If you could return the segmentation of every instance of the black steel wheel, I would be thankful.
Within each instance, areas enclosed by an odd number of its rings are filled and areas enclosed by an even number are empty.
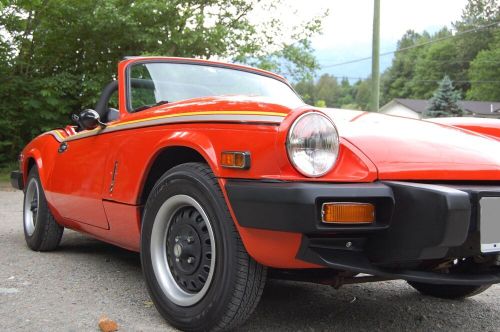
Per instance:
[[[167,235],[167,250],[168,264],[178,285],[185,291],[195,293],[200,292],[207,283],[210,283],[213,274],[210,273],[215,263],[215,252],[213,232],[209,223],[205,220],[203,215],[193,206],[185,206],[177,211],[173,217],[171,226]]]
[[[487,290],[491,285],[476,286],[472,285],[447,285],[429,284],[409,281],[408,283],[419,292],[424,295],[440,298],[447,299],[461,299],[474,296],[479,294]]]
[[[245,250],[227,207],[217,180],[208,165],[200,163],[190,163],[177,166],[165,173],[157,182],[148,198],[145,208],[141,233],[141,262],[149,293],[155,305],[164,318],[174,326],[182,330],[193,331],[226,330],[231,329],[243,323],[251,315],[259,300],[266,280],[266,268],[254,261]]]
[[[408,283],[419,292],[424,295],[445,299],[452,299],[456,300],[471,297],[479,294],[485,291],[491,287],[491,285],[460,285],[438,284],[433,284],[410,281]],[[442,271],[442,273],[469,273],[480,268],[474,264],[474,259],[467,259],[456,259],[452,262],[449,262],[450,266]]]
[[[208,215],[200,204],[191,196],[184,194],[178,194],[170,197],[162,204],[155,217],[151,235],[149,249],[152,267],[160,287],[169,300],[177,305],[186,307],[196,304],[204,297],[210,286],[214,274],[216,258],[216,252],[214,234]]]

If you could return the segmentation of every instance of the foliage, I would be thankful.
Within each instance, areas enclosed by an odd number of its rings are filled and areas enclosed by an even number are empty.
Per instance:
[[[283,23],[280,18],[269,18],[264,14],[258,23],[254,21],[260,11],[277,9],[286,2],[266,0],[175,0],[167,1],[145,0],[108,0],[104,1],[84,0],[0,0],[0,73],[2,80],[0,87],[0,164],[14,159],[24,144],[35,135],[47,129],[68,124],[71,113],[95,105],[101,90],[110,81],[116,78],[117,62],[127,55],[163,55],[185,57],[219,58],[254,64],[288,75],[295,79],[310,78],[318,65],[312,54],[309,38],[320,31],[323,15],[290,26]]]
[[[10,162],[0,166],[0,186],[1,188],[2,184],[7,185],[5,186],[10,187],[10,177],[11,171],[17,168],[19,163],[15,162]]]
[[[353,94],[353,88],[350,84],[349,80],[347,78],[343,78],[341,81],[340,86],[341,92],[340,90],[340,95],[337,101],[338,106],[344,108],[349,108],[345,106],[354,104],[354,101],[355,97]]]
[[[468,72],[469,78],[472,81],[470,90],[467,93],[467,98],[473,100],[496,101],[500,101],[500,31],[497,31],[495,41],[491,43],[489,49],[480,51],[474,60],[470,63],[470,68]]]
[[[309,80],[302,80],[295,84],[294,87],[297,93],[301,96],[303,100],[306,104],[313,105],[315,104],[317,99],[316,96],[316,89],[315,82],[311,79],[307,79]]]
[[[314,105],[316,107],[323,107],[323,108],[327,106],[325,101],[320,99],[321,100],[317,100]]]
[[[327,74],[323,74],[319,79],[315,86],[316,90],[315,95],[316,98],[323,101],[327,105],[339,106],[337,102],[340,96],[341,90],[336,78]]]
[[[443,77],[449,73],[453,73],[456,80],[456,73],[455,75],[456,62],[449,59],[453,59],[457,51],[455,41],[452,39],[447,39],[429,45],[420,57],[416,60],[414,77],[412,79],[412,98],[427,99],[431,97],[439,82]],[[433,36],[433,39],[447,37],[452,35],[451,31],[444,29],[437,34]]]
[[[337,78],[329,74],[324,74],[317,80],[304,80],[295,84],[294,88],[302,97],[307,104],[322,107],[347,108],[346,106],[357,109],[361,108],[366,109],[369,101],[370,86],[368,82],[360,81],[351,85],[347,78],[343,78],[339,84]]]
[[[261,16],[266,17],[267,21],[259,22],[259,33],[254,35],[252,56],[242,53],[235,58],[237,61],[271,71],[279,73],[293,81],[312,79],[316,70],[319,69],[319,63],[313,55],[313,51],[310,40],[313,35],[321,32],[322,19],[329,15],[328,9],[322,14],[300,24],[291,26],[285,22],[282,18],[286,16],[298,18],[294,20],[300,22],[301,15],[298,11],[293,9],[285,0],[278,1],[268,0],[267,3],[262,4],[260,12]],[[268,15],[273,12],[279,12],[279,15]],[[282,1],[284,6],[279,6]]]
[[[421,58],[424,49],[420,47],[413,47],[416,45],[423,44],[429,41],[432,37],[426,32],[419,34],[409,29],[398,43],[397,49],[401,51],[395,54],[392,64],[381,76],[381,103],[384,104],[395,98],[411,98],[413,95],[413,90],[415,83],[412,79],[415,75],[416,68],[415,63]],[[405,51],[401,50],[408,49]]]
[[[500,100],[496,92],[500,87],[498,68],[500,64],[500,58],[498,54],[498,42],[495,36],[499,34],[498,23],[500,19],[500,6],[498,0],[469,0],[459,20],[453,23],[454,32],[445,28],[432,35],[427,32],[419,33],[410,30],[400,39],[392,64],[381,76],[381,103],[384,104],[395,98],[427,99],[431,97],[440,80],[444,75],[448,75],[455,83],[455,88],[464,96],[472,100]]]
[[[439,117],[458,117],[463,116],[464,112],[458,103],[460,99],[460,93],[454,90],[452,82],[446,74],[441,81],[438,88],[435,92],[433,96],[430,100],[428,108],[424,114],[424,117],[428,117],[432,118]]]
[[[462,80],[465,81],[456,85],[464,94],[472,85],[467,81],[470,64],[476,57],[481,50],[487,49],[493,40],[494,31],[498,31],[498,25],[495,25],[490,28],[481,30],[480,32],[467,33],[455,39],[455,43],[457,51],[454,59],[456,59],[455,76],[455,80]],[[471,30],[481,26],[485,26],[500,21],[500,2],[497,0],[469,0],[462,13],[461,19],[454,23],[454,27],[458,33]]]
[[[360,109],[367,110],[370,99],[370,79],[364,80],[360,80],[352,85],[347,78],[342,78],[339,85],[337,78],[328,74],[324,74],[317,80],[307,80],[298,82],[294,87],[297,92],[301,95],[303,99],[307,104],[319,107],[326,107],[350,109]]]
[[[369,103],[370,103],[371,89],[371,79],[370,77],[364,80],[360,81],[359,81],[354,85],[355,97],[355,102],[361,110],[370,110]]]

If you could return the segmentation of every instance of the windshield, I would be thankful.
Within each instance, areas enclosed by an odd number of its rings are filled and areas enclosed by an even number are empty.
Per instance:
[[[155,105],[174,102],[194,98],[213,96],[242,95],[264,97],[271,102],[278,103],[293,108],[300,106],[304,103],[289,86],[282,81],[266,76],[240,70],[205,65],[173,63],[160,63],[145,63],[133,64],[130,69],[129,92],[129,107],[131,111],[136,112]]]

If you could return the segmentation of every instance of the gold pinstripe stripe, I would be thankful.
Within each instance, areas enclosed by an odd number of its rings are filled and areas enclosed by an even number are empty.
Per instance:
[[[154,117],[149,117],[142,119],[132,120],[109,125],[104,128],[97,128],[69,136],[63,139],[65,141],[71,141],[77,139],[81,137],[86,137],[93,136],[101,131],[105,132],[109,129],[117,128],[118,127],[136,124],[144,122],[148,122],[165,119],[185,117],[186,118],[200,116],[222,115],[235,116],[250,116],[252,115],[266,117],[264,116],[273,117],[285,117],[287,113],[272,112],[252,111],[203,111],[201,112],[189,112],[163,115]],[[255,123],[259,120],[255,119]],[[204,123],[206,121],[199,121]]]
[[[229,112],[225,111],[206,111],[204,112],[190,112],[174,114],[164,115],[155,117],[151,117],[143,119],[133,120],[119,123],[110,125],[107,127],[112,128],[118,126],[135,123],[138,123],[146,121],[161,119],[167,118],[171,118],[185,116],[208,115],[252,115],[275,116],[280,116],[284,117],[288,114],[284,113],[272,112],[248,111]]]
[[[51,132],[53,132],[62,140],[66,139],[65,138],[59,131],[60,130],[54,130]]]
[[[46,132],[40,135],[50,135],[54,137],[58,142],[60,142],[64,141],[66,137],[63,136],[59,131],[60,130],[53,130]]]

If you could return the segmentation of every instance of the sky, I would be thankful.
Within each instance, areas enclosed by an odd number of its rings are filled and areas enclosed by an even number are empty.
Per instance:
[[[373,16],[373,0],[286,0],[289,4],[297,9],[301,16],[309,17],[328,9],[330,14],[323,22],[323,35],[314,37],[313,42],[315,53],[322,67],[371,55],[371,47]],[[434,32],[445,26],[451,27],[451,23],[459,19],[468,0],[381,0],[380,52],[395,51],[397,42],[407,30],[412,29],[418,32],[427,31]],[[320,74],[326,72],[341,77],[365,77],[370,74],[371,66],[371,60],[353,64],[321,69]],[[392,56],[381,57],[381,71],[391,64]]]

